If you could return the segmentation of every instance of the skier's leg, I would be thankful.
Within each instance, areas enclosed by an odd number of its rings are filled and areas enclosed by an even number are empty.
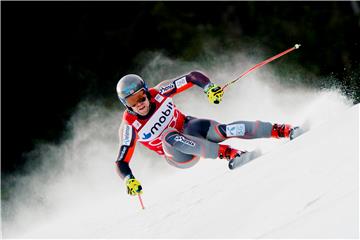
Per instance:
[[[162,133],[162,137],[163,147],[167,161],[172,165],[181,168],[187,168],[192,166],[197,163],[200,157],[208,158],[212,158],[214,159],[218,157],[219,145],[217,144],[198,137],[190,136],[185,134],[179,133],[176,129],[168,128]]]
[[[219,125],[221,125],[221,124],[213,120],[207,119],[201,119],[190,117],[186,117],[189,118],[184,127],[184,133],[188,135],[206,139],[212,142],[218,143],[223,141],[226,140],[226,136],[221,132],[220,131]]]
[[[238,137],[236,138],[249,139],[264,138],[268,138],[272,137],[272,130],[273,126],[274,125],[269,122],[255,121],[238,121],[228,124],[222,124],[218,125],[219,132],[221,132],[222,133],[224,137],[229,138]]]
[[[219,131],[224,134],[227,138],[235,137],[245,139],[268,138],[289,138],[291,139],[295,136],[292,136],[294,132],[295,128],[288,124],[273,124],[269,122],[255,121],[238,121],[228,124],[222,124],[218,125]]]
[[[277,138],[282,137],[289,137],[291,130],[291,126],[283,124],[273,124],[269,122],[255,121],[239,121],[233,122],[229,124],[221,124],[213,120],[203,119],[191,118],[186,124],[184,128],[184,133],[193,136],[198,136],[206,139],[213,142],[221,142],[229,138],[235,137],[245,139],[268,138],[273,137]]]
[[[228,124],[222,124],[216,121],[207,119],[203,119],[191,118],[186,124],[184,128],[184,133],[192,136],[196,136],[201,137],[213,142],[221,142],[229,138],[234,137],[242,138],[246,139],[265,138],[271,137],[272,127],[273,126],[271,123],[258,121],[239,121]]]
[[[219,143],[229,138],[235,137],[245,139],[268,138],[272,137],[276,138],[283,137],[291,137],[292,129],[290,125],[286,125],[272,124],[268,122],[256,121],[238,121],[228,124],[221,124],[213,120],[203,119],[191,118],[188,118],[184,127],[184,132],[188,138],[194,136],[198,139],[208,142]],[[232,169],[245,163],[256,157],[259,153],[255,151],[251,152],[242,151],[232,148],[228,145],[218,144],[217,152],[218,158],[225,158],[229,160],[229,167]]]

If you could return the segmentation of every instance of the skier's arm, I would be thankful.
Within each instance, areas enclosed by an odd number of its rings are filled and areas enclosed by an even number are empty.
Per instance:
[[[116,168],[119,175],[122,179],[125,179],[126,177],[131,178],[133,177],[133,174],[129,166],[129,163],[133,154],[135,148],[136,142],[136,133],[133,127],[133,126],[130,125],[123,121],[120,126],[119,131],[119,143],[120,141],[118,155],[116,161]]]
[[[116,161],[117,171],[119,175],[124,181],[126,185],[128,194],[133,195],[142,194],[142,188],[141,184],[134,176],[129,166],[129,163],[133,154],[135,148],[137,137],[136,133],[134,128],[125,121],[123,121],[119,129],[119,137],[120,143],[118,156]]]
[[[192,71],[190,73],[172,80],[166,80],[162,82],[155,87],[161,94],[169,97],[173,96],[188,89],[193,86],[196,85],[200,87],[205,91],[208,87],[212,85],[212,84],[208,77],[204,74],[198,71]]]

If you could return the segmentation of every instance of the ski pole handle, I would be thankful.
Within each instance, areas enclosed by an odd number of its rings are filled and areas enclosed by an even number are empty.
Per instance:
[[[253,71],[258,68],[265,65],[266,64],[288,53],[294,50],[299,48],[302,45],[298,44],[295,44],[294,47],[288,49],[266,60],[257,64],[242,74],[237,78],[236,79],[225,84],[222,88],[223,90],[231,84],[235,83],[237,81],[242,77]]]

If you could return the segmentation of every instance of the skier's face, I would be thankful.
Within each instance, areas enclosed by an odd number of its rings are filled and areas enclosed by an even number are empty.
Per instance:
[[[127,105],[132,108],[133,111],[138,114],[143,116],[147,115],[150,109],[150,103],[144,90],[142,90],[138,92],[131,96],[126,99]]]

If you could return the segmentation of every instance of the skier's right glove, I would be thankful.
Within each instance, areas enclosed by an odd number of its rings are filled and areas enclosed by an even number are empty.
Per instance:
[[[134,196],[139,194],[143,194],[142,189],[141,183],[132,176],[131,177],[127,176],[125,179],[126,187],[127,185],[127,190],[128,194]]]
[[[221,87],[215,84],[211,83],[212,84],[208,84],[210,85],[206,87],[204,92],[206,93],[208,98],[211,103],[218,104],[221,102],[224,92]]]

